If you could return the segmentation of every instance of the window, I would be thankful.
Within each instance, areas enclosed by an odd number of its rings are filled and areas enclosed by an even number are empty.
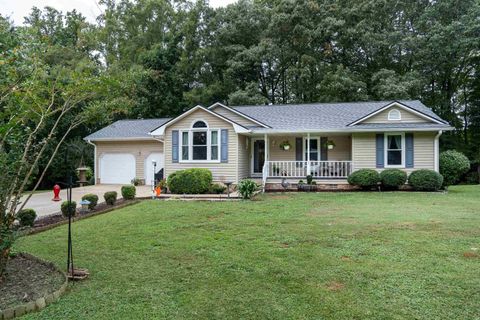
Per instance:
[[[208,125],[205,121],[199,120],[193,123],[190,129],[181,131],[181,161],[188,162],[194,162],[211,161],[218,162],[219,158],[219,129],[209,129]]]
[[[386,157],[387,162],[385,166],[394,167],[403,167],[404,163],[404,134],[386,134],[385,137],[386,149],[385,147]]]
[[[397,109],[392,109],[388,114],[388,120],[392,120],[396,121],[401,120],[401,114],[399,110]]]

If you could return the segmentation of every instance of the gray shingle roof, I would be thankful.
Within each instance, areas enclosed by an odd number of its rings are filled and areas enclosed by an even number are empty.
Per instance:
[[[143,138],[150,139],[153,137],[148,133],[151,131],[162,125],[166,122],[170,120],[170,118],[162,118],[158,119],[149,119],[127,120],[121,120],[117,121],[106,127],[100,130],[95,132],[84,138],[84,140],[89,140],[96,141],[94,140],[136,139],[141,139]]]
[[[233,108],[272,127],[272,129],[260,129],[265,132],[277,130],[287,131],[310,130],[324,130],[345,129],[349,124],[382,108],[395,101],[376,101],[372,102],[332,103],[289,104],[285,105],[245,106],[233,106]],[[417,111],[443,122],[443,120],[439,117],[430,109],[417,100],[400,100],[399,102]],[[445,128],[450,127],[445,123]],[[436,127],[443,127],[437,124]]]

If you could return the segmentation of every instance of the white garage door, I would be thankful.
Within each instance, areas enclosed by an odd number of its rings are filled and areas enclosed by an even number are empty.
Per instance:
[[[132,154],[114,153],[105,154],[101,157],[100,162],[100,182],[103,184],[130,184],[132,179],[135,177],[136,166],[135,165],[135,159]]]
[[[156,161],[156,173],[161,170],[164,166],[163,159],[164,161],[163,153],[152,153],[146,158],[145,163],[145,171],[144,169],[145,175],[145,184],[147,185],[151,185],[154,178],[154,167],[152,163],[152,161]]]

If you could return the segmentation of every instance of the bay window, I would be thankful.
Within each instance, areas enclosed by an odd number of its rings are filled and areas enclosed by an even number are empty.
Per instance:
[[[187,130],[181,130],[181,162],[211,162],[209,161],[217,162],[219,159],[219,129],[210,129],[205,121],[199,120],[194,122],[191,128]]]
[[[404,139],[404,133],[394,133],[385,135],[385,139],[386,167],[403,167],[404,165],[405,146]]]

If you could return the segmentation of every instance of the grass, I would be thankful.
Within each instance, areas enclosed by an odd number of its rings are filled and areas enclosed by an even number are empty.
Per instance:
[[[90,280],[70,285],[71,291],[58,302],[35,314],[29,315],[24,319],[347,319],[480,319],[480,211],[480,186],[453,186],[449,193],[351,193],[273,194],[262,196],[256,201],[211,203],[207,202],[147,201],[73,224],[75,263],[91,270]],[[26,251],[64,266],[66,247],[66,225],[47,232],[19,239],[15,249]]]

